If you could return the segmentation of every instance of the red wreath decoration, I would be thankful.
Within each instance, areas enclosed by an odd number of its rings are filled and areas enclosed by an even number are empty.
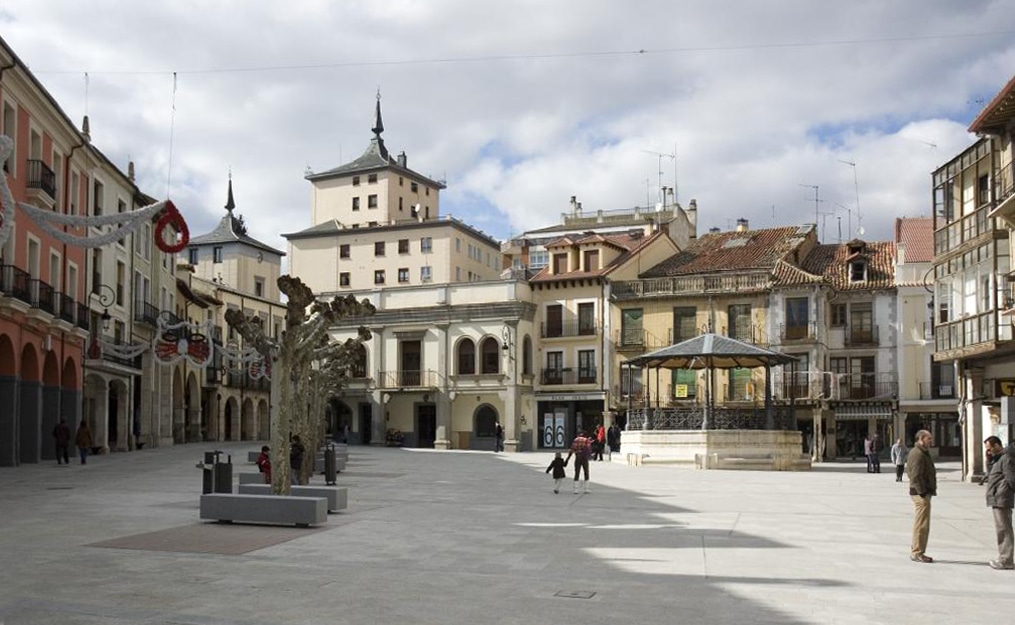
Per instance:
[[[171,200],[167,200],[165,208],[162,212],[155,229],[155,242],[159,249],[165,253],[174,254],[183,250],[189,242],[189,230],[185,221]],[[179,241],[174,244],[170,244],[165,241],[164,234],[164,230],[171,225],[179,235]]]

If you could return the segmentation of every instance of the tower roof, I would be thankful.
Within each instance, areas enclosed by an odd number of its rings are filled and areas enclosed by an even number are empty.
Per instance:
[[[191,238],[188,246],[230,243],[242,243],[281,256],[285,256],[284,252],[248,236],[246,226],[242,218],[232,215],[235,208],[231,178],[231,174],[228,185],[227,202],[225,206],[226,212],[215,229],[209,233]]]

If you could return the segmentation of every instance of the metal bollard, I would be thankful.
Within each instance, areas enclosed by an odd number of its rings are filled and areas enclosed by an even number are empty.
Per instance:
[[[334,444],[330,444],[325,447],[324,462],[324,469],[326,484],[331,485],[336,484],[336,456]]]

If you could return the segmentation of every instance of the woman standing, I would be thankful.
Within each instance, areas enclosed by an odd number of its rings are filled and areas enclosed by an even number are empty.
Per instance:
[[[902,478],[905,468],[906,460],[909,452],[908,448],[904,445],[903,439],[899,437],[891,449],[891,458],[896,470],[896,482],[903,482]]]
[[[75,443],[78,449],[80,458],[80,464],[86,464],[87,455],[93,444],[93,438],[87,423],[83,418],[75,435]]]

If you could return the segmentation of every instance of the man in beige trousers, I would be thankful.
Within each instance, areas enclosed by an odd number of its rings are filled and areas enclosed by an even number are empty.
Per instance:
[[[925,554],[930,528],[931,498],[936,495],[936,470],[929,451],[933,443],[933,436],[928,430],[921,430],[916,434],[914,445],[906,460],[906,473],[910,482],[910,495],[913,502],[915,511],[911,552],[911,561],[923,563],[932,563],[933,559]]]

